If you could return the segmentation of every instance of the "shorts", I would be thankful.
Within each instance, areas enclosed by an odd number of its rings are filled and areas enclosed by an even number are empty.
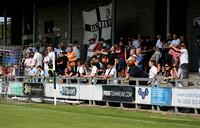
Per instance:
[[[125,66],[125,59],[123,58],[119,58],[118,61],[118,63],[120,70],[124,70]]]
[[[156,63],[158,63],[160,58],[160,54],[158,54],[154,53],[151,58],[150,60],[156,61]]]
[[[181,67],[183,74],[183,78],[189,78],[188,74],[189,64],[185,63],[181,65]]]

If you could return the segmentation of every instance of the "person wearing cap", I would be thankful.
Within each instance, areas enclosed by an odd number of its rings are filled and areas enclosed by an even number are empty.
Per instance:
[[[75,52],[77,59],[80,59],[80,47],[78,43],[78,41],[74,41],[73,44],[73,51]]]
[[[89,67],[91,59],[94,54],[95,48],[94,50],[95,44],[96,39],[93,38],[89,40],[89,45],[87,53],[86,64],[87,67]]]
[[[180,49],[176,48],[175,46],[171,45],[169,46],[172,48],[176,51],[180,53],[180,64],[183,74],[183,79],[189,78],[188,73],[189,65],[188,54],[188,50],[186,48],[186,43],[182,42],[180,45]],[[186,81],[185,83],[186,87],[188,87],[188,83]]]
[[[39,52],[38,49],[35,49],[35,53],[33,58],[34,60],[34,65],[36,68],[39,64],[40,65],[42,66],[42,62],[43,60],[42,56]]]
[[[105,75],[99,76],[96,77],[101,77],[105,79],[106,81],[107,79],[108,78],[116,78],[117,76],[117,72],[116,68],[112,65],[110,65],[112,64],[108,62],[107,64],[107,68],[105,72]],[[109,80],[109,85],[117,85],[118,84],[118,80]]]

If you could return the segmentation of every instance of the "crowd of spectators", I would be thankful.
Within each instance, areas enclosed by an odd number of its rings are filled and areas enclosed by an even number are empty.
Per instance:
[[[139,39],[134,35],[125,39],[122,35],[119,40],[114,46],[110,46],[103,38],[98,39],[98,43],[95,43],[97,39],[91,38],[89,41],[89,45],[87,53],[86,61],[81,61],[81,55],[83,52],[77,40],[72,43],[68,42],[66,47],[62,42],[54,49],[55,53],[56,75],[58,77],[81,77],[85,78],[90,77],[101,77],[105,80],[98,81],[96,82],[104,83],[107,78],[126,77],[127,79],[132,78],[157,78],[158,75],[163,76],[163,79],[168,81],[170,79],[183,79],[188,78],[188,70],[189,66],[187,44],[188,44],[183,35],[179,36],[179,38],[176,34],[168,33],[168,39],[163,38],[161,34],[157,34],[157,41],[151,41],[149,36],[140,36]],[[39,46],[34,47],[32,43],[30,43],[29,47],[25,47],[23,51],[23,58],[19,62],[13,58],[13,63],[19,63],[14,65],[7,68],[0,66],[0,76],[38,76],[53,77],[53,55],[52,48],[51,44],[46,44],[40,43]],[[141,81],[140,84],[143,85],[152,85],[152,81]],[[116,84],[119,82],[116,80],[111,80],[110,84]],[[180,86],[188,86],[187,83],[180,83]],[[88,82],[87,80],[81,80],[82,84]],[[168,82],[169,86],[174,86],[174,83]],[[135,84],[134,81],[129,81],[129,84]],[[15,48],[13,54],[16,55]],[[63,79],[62,82],[66,82]],[[76,82],[75,80],[72,82]]]

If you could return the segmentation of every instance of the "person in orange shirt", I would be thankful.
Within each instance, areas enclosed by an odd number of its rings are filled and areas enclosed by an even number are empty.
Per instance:
[[[67,56],[68,58],[69,62],[68,60],[68,65],[72,66],[74,69],[76,65],[76,63],[77,58],[75,52],[72,51],[72,47],[70,45],[68,48],[69,53],[68,51]]]

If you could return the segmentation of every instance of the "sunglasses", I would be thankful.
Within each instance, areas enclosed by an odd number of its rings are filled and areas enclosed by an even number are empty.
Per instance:
[[[166,66],[164,67],[168,67],[170,66]]]
[[[176,66],[173,66],[174,69]]]

